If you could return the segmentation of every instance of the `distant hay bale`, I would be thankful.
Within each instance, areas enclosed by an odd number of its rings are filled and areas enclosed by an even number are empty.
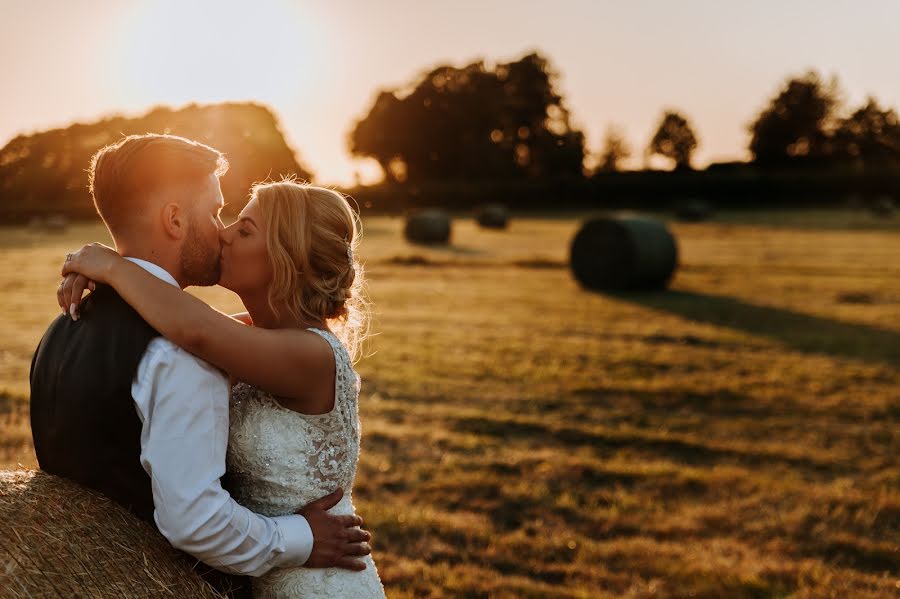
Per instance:
[[[404,233],[406,239],[413,243],[439,245],[445,245],[449,243],[451,235],[451,220],[448,214],[439,210],[427,210],[410,215],[406,222]]]
[[[480,227],[494,229],[503,229],[507,228],[509,221],[509,212],[505,205],[499,204],[487,204],[482,206],[477,210],[476,219]]]
[[[637,216],[622,215],[613,217],[593,219],[585,222],[572,241],[570,252],[570,265],[577,280],[586,288],[596,290],[616,290],[661,289],[668,285],[677,266],[677,246],[674,238],[662,223],[648,218]]]
[[[678,202],[675,207],[675,214],[677,219],[684,222],[701,222],[709,219],[712,214],[712,206],[707,202],[703,200],[695,198]]]
[[[197,562],[172,547],[151,525],[142,521],[111,500],[67,480],[39,471],[0,471],[0,596],[13,598],[26,597],[173,597],[183,599],[224,597],[203,580],[191,567]]]

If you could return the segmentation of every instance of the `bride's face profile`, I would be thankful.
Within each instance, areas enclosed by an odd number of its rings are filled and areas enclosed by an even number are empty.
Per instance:
[[[273,275],[266,242],[266,221],[257,201],[254,197],[241,212],[237,221],[223,230],[221,236],[222,240],[221,273],[219,285],[239,294],[267,289]]]

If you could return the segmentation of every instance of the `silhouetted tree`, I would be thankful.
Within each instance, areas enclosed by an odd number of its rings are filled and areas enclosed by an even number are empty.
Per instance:
[[[698,145],[698,141],[687,119],[675,111],[666,111],[648,147],[648,155],[661,155],[672,160],[676,169],[690,168],[691,155]]]
[[[832,151],[836,158],[867,164],[887,164],[900,162],[900,120],[894,109],[882,109],[875,99],[870,97],[866,103],[849,116],[839,121],[832,140]]]
[[[795,162],[799,159],[823,159],[831,153],[830,136],[836,110],[839,106],[839,94],[836,78],[826,85],[815,71],[811,71],[803,76],[790,79],[749,127],[752,136],[749,148],[756,162],[762,165],[782,165]]]
[[[235,215],[246,204],[250,184],[268,178],[292,174],[302,179],[311,179],[311,173],[298,164],[293,150],[286,144],[275,116],[267,107],[250,103],[225,103],[205,106],[191,105],[178,110],[160,107],[136,118],[112,117],[88,124],[76,123],[68,127],[15,138],[0,150],[0,216],[10,219],[22,219],[30,216],[57,212],[83,218],[96,214],[87,187],[87,171],[92,155],[100,148],[130,134],[169,133],[201,141],[225,153],[231,166],[221,182],[224,196],[229,205],[224,211]]]
[[[584,138],[582,132],[572,129],[562,97],[554,89],[555,74],[545,58],[534,52],[517,61],[487,69],[481,60],[461,68],[441,66],[427,72],[406,88],[413,91],[404,94],[397,90],[381,91],[365,117],[358,121],[349,135],[349,149],[354,155],[374,157],[383,168],[386,178],[391,182],[499,178],[534,178],[565,175],[583,176]]]
[[[615,127],[608,127],[604,142],[604,146],[600,158],[600,162],[597,169],[598,172],[615,172],[620,170],[620,162],[631,155],[631,150],[620,130]]]

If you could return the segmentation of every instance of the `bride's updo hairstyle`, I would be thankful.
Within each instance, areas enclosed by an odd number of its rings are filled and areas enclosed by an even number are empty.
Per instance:
[[[290,180],[255,184],[250,193],[257,201],[266,223],[266,245],[274,274],[268,292],[269,306],[277,313],[276,306],[285,305],[293,317],[304,320],[326,320],[331,330],[344,342],[353,360],[358,356],[361,344],[368,332],[368,302],[364,295],[363,267],[354,259],[360,232],[357,216],[344,196],[336,191]]]

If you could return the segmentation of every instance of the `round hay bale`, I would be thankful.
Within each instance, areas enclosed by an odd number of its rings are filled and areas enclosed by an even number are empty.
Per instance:
[[[677,246],[674,238],[661,222],[640,216],[622,215],[608,218],[596,218],[585,222],[572,241],[570,255],[570,264],[576,279],[586,288],[596,290],[662,289],[668,285],[677,266]]]
[[[40,471],[18,470],[0,472],[0,592],[3,597],[173,597],[181,599],[226,597],[216,591],[192,569],[196,561],[172,547],[151,525],[141,520],[108,498],[67,480]]]
[[[707,202],[700,199],[690,199],[679,202],[676,205],[675,215],[678,220],[685,222],[701,222],[709,219],[712,215],[712,206]]]
[[[486,204],[477,210],[476,219],[478,223],[482,228],[499,229],[503,229],[507,228],[509,220],[509,213],[505,205],[499,204]]]
[[[413,243],[439,245],[445,245],[449,243],[451,234],[451,220],[448,214],[439,210],[426,210],[409,216],[406,222],[404,233],[407,240]]]

